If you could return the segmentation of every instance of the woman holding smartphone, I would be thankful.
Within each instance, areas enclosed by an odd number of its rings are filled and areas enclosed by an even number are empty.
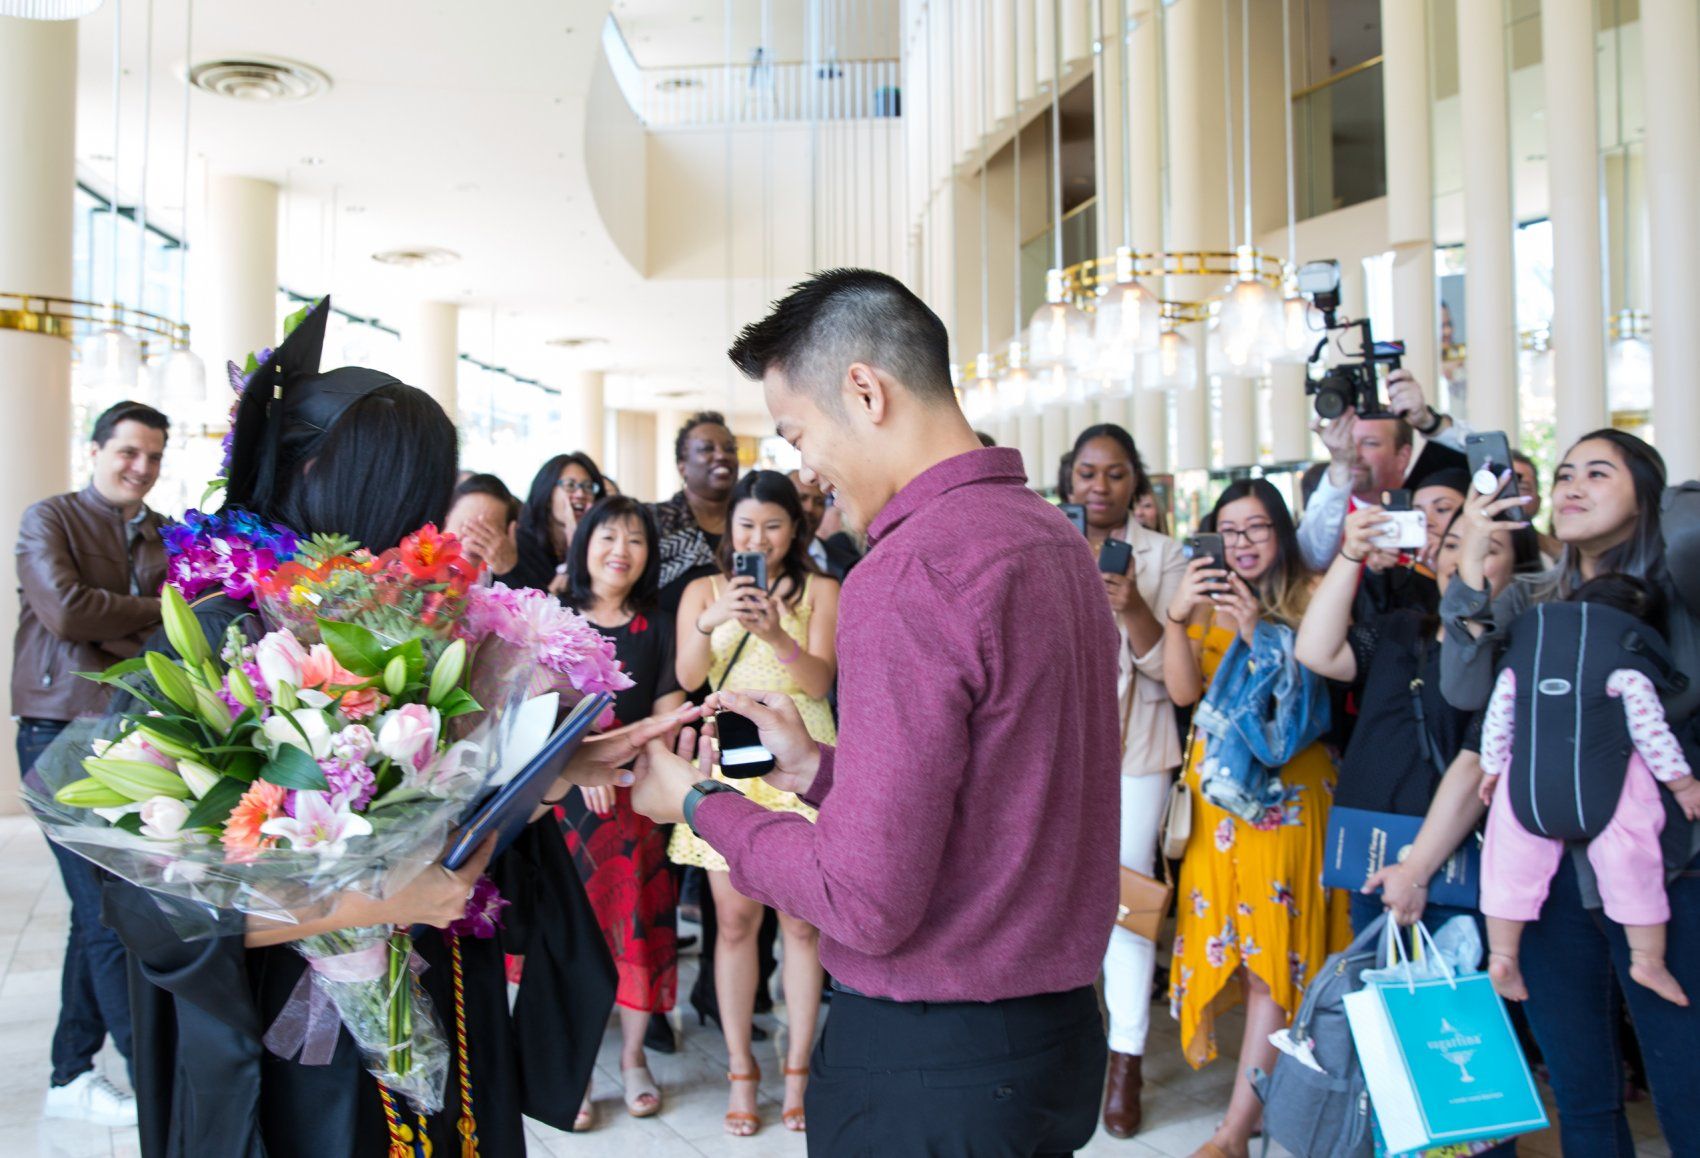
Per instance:
[[[1228,566],[1225,574],[1209,556],[1193,558],[1165,614],[1164,669],[1168,692],[1177,705],[1204,702],[1195,714],[1196,739],[1184,774],[1192,797],[1192,828],[1180,871],[1176,936],[1171,971],[1171,1010],[1181,1023],[1182,1045],[1190,1064],[1200,1068],[1216,1056],[1215,1018],[1243,996],[1247,1006],[1238,1069],[1224,1120],[1196,1158],[1244,1158],[1262,1107],[1244,1074],[1249,1068],[1272,1069],[1277,1054],[1268,1037],[1290,1021],[1308,979],[1347,930],[1343,903],[1334,907],[1320,883],[1334,766],[1318,737],[1327,727],[1327,702],[1318,678],[1293,660],[1294,631],[1309,602],[1313,581],[1302,560],[1292,517],[1278,491],[1264,479],[1236,481],[1224,491],[1204,526],[1221,536]],[[1212,714],[1262,729],[1291,755],[1269,774],[1278,776],[1286,792],[1251,823],[1210,803],[1201,792],[1201,773],[1214,770],[1227,750],[1207,723]],[[1280,667],[1280,680],[1248,678]]]
[[[643,1043],[652,1016],[664,1016],[676,999],[676,894],[668,866],[666,831],[632,809],[630,789],[610,785],[584,788],[568,796],[558,810],[566,840],[619,973],[616,999],[622,1030],[621,1068],[626,1109],[632,1117],[651,1117],[661,1109],[660,1092],[649,1070]],[[578,523],[569,554],[569,587],[562,601],[582,613],[604,635],[614,641],[616,657],[634,685],[617,695],[613,706],[618,726],[673,712],[685,702],[676,677],[674,626],[671,617],[656,617],[660,567],[656,522],[648,507],[628,497],[611,497],[594,504]],[[589,1090],[575,1120],[575,1132],[589,1129],[595,1122]]]
[[[1087,540],[1098,557],[1105,592],[1119,629],[1118,680],[1122,722],[1121,833],[1120,861],[1124,867],[1148,876],[1156,875],[1156,842],[1173,773],[1182,760],[1175,713],[1164,680],[1164,630],[1154,609],[1169,606],[1185,573],[1186,562],[1178,542],[1141,526],[1132,510],[1137,495],[1150,489],[1144,465],[1131,435],[1117,424],[1088,427],[1075,442],[1070,490],[1073,500],[1085,508]],[[1105,1130],[1119,1139],[1134,1136],[1141,1123],[1142,1060],[1148,1028],[1156,950],[1151,941],[1118,926],[1113,928],[1104,966],[1110,1054],[1103,1118]]]
[[[837,736],[827,698],[836,674],[835,640],[839,584],[819,573],[808,556],[808,529],[795,487],[783,473],[753,470],[738,482],[731,499],[728,529],[716,553],[722,574],[695,579],[685,590],[679,608],[677,673],[680,685],[691,690],[708,683],[712,690],[780,691],[793,697],[813,739],[830,744]],[[756,941],[763,907],[733,890],[725,860],[685,825],[677,825],[669,852],[674,861],[707,869],[718,918],[714,966],[722,1029],[727,1041],[731,1090],[725,1130],[736,1136],[752,1136],[762,1125],[757,1111],[759,1072],[750,1046],[757,973]],[[803,1099],[823,978],[815,928],[780,913],[788,1026],[783,1123],[792,1132],[805,1129]],[[798,798],[755,778],[728,781],[764,807],[815,816]],[[750,572],[753,554],[768,580],[764,590]]]

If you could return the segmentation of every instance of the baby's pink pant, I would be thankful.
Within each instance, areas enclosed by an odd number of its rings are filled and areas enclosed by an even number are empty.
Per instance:
[[[1657,783],[1638,753],[1630,757],[1621,798],[1608,826],[1588,844],[1587,855],[1594,869],[1606,917],[1621,925],[1658,925],[1667,923],[1670,915],[1659,837],[1665,820]],[[1511,806],[1509,785],[1500,784],[1490,808],[1482,855],[1480,905],[1485,916],[1525,922],[1537,919],[1566,848],[1562,841],[1532,834],[1519,823]]]

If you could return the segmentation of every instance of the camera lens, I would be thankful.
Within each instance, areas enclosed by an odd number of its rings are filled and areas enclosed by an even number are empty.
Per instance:
[[[1320,385],[1316,392],[1314,408],[1319,417],[1329,420],[1337,419],[1347,408],[1348,400],[1346,394],[1336,385],[1330,381]]]

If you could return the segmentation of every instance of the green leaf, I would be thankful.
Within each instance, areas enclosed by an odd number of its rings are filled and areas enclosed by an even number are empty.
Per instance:
[[[133,658],[124,660],[107,668],[104,672],[74,672],[75,677],[97,682],[112,683],[119,677],[146,670],[146,661],[138,656]]]
[[[399,656],[406,662],[407,680],[412,684],[423,680],[425,668],[425,656],[423,643],[418,637],[389,649],[382,654],[385,664]]]
[[[182,827],[188,829],[220,826],[228,817],[230,812],[249,786],[241,780],[226,776],[215,784],[187,815]]]
[[[138,813],[129,813],[119,817],[111,826],[137,836],[141,836],[142,819]]]
[[[209,481],[201,497],[199,506],[204,510],[211,499],[227,486],[226,478],[219,477]]]
[[[462,715],[483,711],[482,706],[467,692],[463,689],[456,688],[443,698],[442,702],[437,706],[443,720],[447,720]]]
[[[262,754],[251,749],[232,757],[223,770],[226,775],[244,782],[250,782],[258,777],[265,764]]]
[[[323,772],[313,758],[302,750],[292,745],[283,745],[261,771],[261,777],[273,784],[290,789],[328,791],[329,785]]]
[[[339,664],[350,672],[368,678],[375,677],[382,672],[385,662],[383,648],[374,634],[360,625],[319,619],[322,638]]]

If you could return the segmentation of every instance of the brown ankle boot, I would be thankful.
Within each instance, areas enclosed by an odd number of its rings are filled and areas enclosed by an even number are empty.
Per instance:
[[[1141,1097],[1142,1087],[1142,1056],[1111,1051],[1109,1058],[1107,1089],[1102,1120],[1107,1133],[1119,1139],[1129,1138],[1138,1132],[1142,1119]]]

